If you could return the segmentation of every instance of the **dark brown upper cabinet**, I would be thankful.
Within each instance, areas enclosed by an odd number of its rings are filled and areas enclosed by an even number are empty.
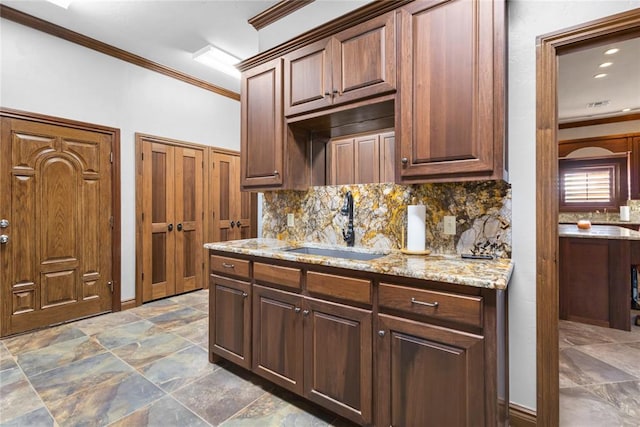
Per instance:
[[[285,116],[291,116],[391,92],[396,89],[396,63],[395,12],[390,12],[298,49],[284,56],[284,80]]]
[[[243,188],[277,187],[283,184],[284,137],[282,107],[282,60],[278,58],[244,72],[242,76],[241,92],[241,184]]]
[[[502,178],[504,166],[504,1],[456,0],[445,1],[417,0],[399,8],[399,47],[398,58],[400,98],[396,102],[396,117],[397,157],[396,182],[407,183]]]

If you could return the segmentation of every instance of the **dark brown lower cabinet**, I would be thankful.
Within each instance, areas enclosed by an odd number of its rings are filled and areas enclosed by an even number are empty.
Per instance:
[[[254,284],[253,291],[253,370],[257,373],[282,387],[299,394],[303,394],[303,346],[302,299],[300,295]]]
[[[377,425],[398,427],[425,426],[480,426],[485,424],[484,344],[483,337],[410,320],[379,314],[377,340]]]
[[[250,350],[251,340],[251,285],[247,282],[236,280],[215,275],[210,275],[210,305],[212,312],[216,314],[210,317],[210,346],[212,353],[225,358],[247,369],[251,369],[251,354]]]
[[[363,425],[371,423],[372,419],[372,311],[305,297],[303,304],[304,332],[304,394],[308,399],[325,407],[346,418]]]

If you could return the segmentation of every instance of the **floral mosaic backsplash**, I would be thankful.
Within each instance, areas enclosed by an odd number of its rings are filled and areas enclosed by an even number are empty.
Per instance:
[[[277,191],[265,192],[263,208],[263,237],[338,245],[345,245],[341,232],[349,219],[340,213],[346,192],[351,190],[354,200],[354,212],[355,246],[380,250],[401,249],[405,238],[407,207],[415,196],[417,203],[426,205],[426,247],[434,253],[447,254],[490,254],[503,258],[511,258],[511,189],[509,184],[503,181],[480,181],[476,182],[427,184],[406,186],[391,183],[312,187],[307,191]],[[456,216],[456,235],[446,235],[443,231],[443,218],[446,214]],[[286,226],[288,213],[294,214],[295,223],[293,227]]]

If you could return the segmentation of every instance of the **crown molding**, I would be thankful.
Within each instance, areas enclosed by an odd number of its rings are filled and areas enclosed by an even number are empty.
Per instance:
[[[45,20],[33,16],[1,4],[0,5],[0,17],[71,42],[121,60],[147,69],[184,82],[229,98],[239,101],[240,97],[239,93],[234,92],[160,64],[111,45],[102,42]]]
[[[305,6],[316,0],[281,0],[280,2],[258,14],[248,19],[248,23],[253,26],[257,31]]]

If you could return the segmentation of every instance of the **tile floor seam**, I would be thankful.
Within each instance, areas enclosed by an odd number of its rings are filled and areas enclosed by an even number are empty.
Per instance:
[[[42,405],[46,410],[55,424],[58,424],[49,407],[43,399],[39,392],[37,391],[29,378],[23,370],[16,359],[14,359],[17,367],[25,378],[31,389],[35,394],[42,404]],[[31,411],[21,415],[18,417],[14,418],[14,420],[19,417],[27,414],[33,411]],[[35,412],[38,409],[34,409]]]
[[[152,363],[155,363],[164,359],[172,355],[169,355],[159,359],[158,359],[146,365],[144,365],[139,368],[134,368],[139,374],[156,386],[167,393],[167,395],[173,395],[174,392],[181,390],[188,385],[190,385],[204,377],[216,371],[221,368],[219,365],[214,365],[217,367],[212,371],[207,373],[199,377],[195,377],[175,390],[171,391],[167,390],[160,385],[155,383],[153,380],[144,375],[139,369]],[[201,348],[197,345],[192,345],[176,352],[171,354],[173,355],[180,352],[193,347]]]
[[[240,409],[239,410],[228,417],[223,421],[218,425],[223,427],[224,423],[225,423],[231,420],[238,415],[242,413],[246,410],[252,405],[269,393],[270,392],[265,390],[261,395],[252,401],[244,407]]]

